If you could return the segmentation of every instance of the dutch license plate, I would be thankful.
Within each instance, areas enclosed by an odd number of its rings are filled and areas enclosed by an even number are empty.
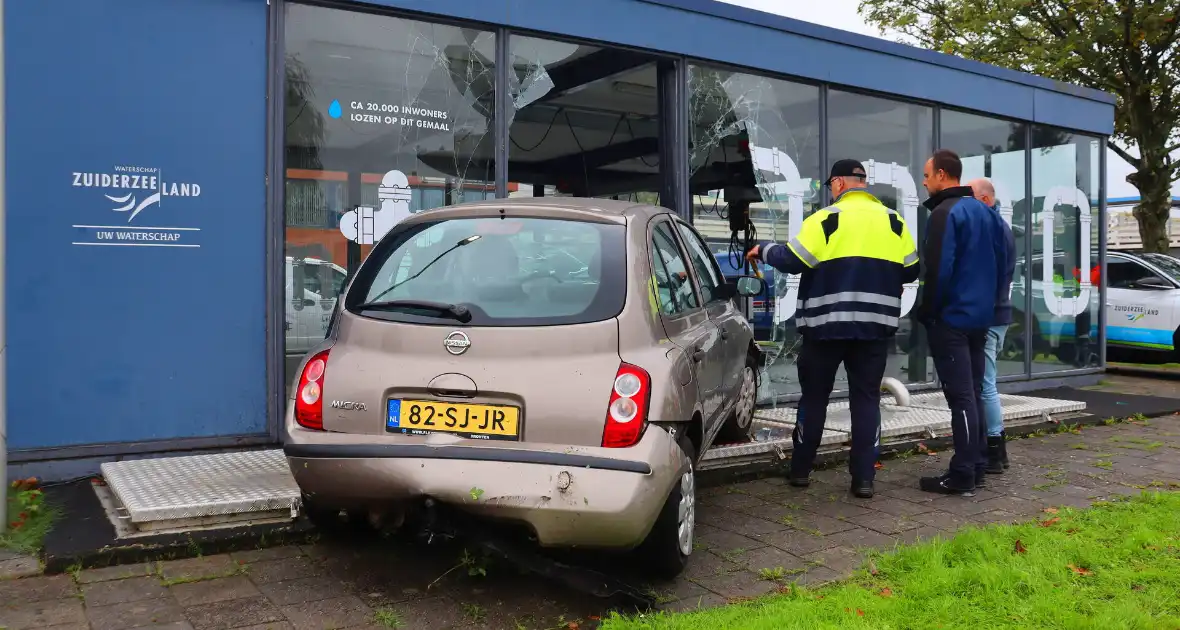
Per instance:
[[[387,418],[387,431],[411,435],[423,435],[431,433],[448,433],[475,439],[504,440],[517,440],[519,433],[519,409],[515,407],[392,399],[388,401]]]

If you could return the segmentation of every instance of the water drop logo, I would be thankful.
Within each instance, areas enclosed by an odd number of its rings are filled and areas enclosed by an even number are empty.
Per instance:
[[[333,100],[328,108],[328,112],[331,117],[337,119],[341,117],[342,113],[342,109],[340,104],[338,100]]]

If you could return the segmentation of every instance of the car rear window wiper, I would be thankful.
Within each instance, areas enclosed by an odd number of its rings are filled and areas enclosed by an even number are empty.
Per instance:
[[[470,310],[463,305],[429,301],[423,300],[401,299],[399,300],[377,301],[362,304],[357,307],[358,310],[391,310],[414,309],[430,310],[463,323],[469,322],[472,316]]]

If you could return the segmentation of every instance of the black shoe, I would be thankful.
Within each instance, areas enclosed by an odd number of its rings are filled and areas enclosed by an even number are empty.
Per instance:
[[[1002,474],[1005,468],[1002,453],[1004,438],[1000,436],[993,437],[989,435],[987,447],[987,464],[984,472],[991,474]]]
[[[851,487],[851,492],[856,498],[869,499],[874,496],[874,489],[872,481],[861,481],[853,480]]]
[[[1007,440],[1005,432],[1001,431],[999,445],[1000,443],[1000,456],[1003,469],[1008,469],[1010,466],[1007,451]]]
[[[805,488],[809,487],[810,483],[809,477],[805,476],[799,477],[793,476],[789,476],[789,485],[799,488]]]
[[[940,476],[932,477],[921,477],[919,486],[922,491],[941,494],[970,497],[975,495],[975,489],[973,484],[962,483],[957,481],[949,473]]]

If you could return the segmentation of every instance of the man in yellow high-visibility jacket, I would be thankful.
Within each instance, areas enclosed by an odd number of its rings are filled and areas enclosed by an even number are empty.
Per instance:
[[[890,339],[896,334],[901,311],[903,284],[916,280],[920,272],[915,242],[901,215],[883,204],[868,191],[865,167],[854,159],[835,162],[826,184],[830,187],[835,202],[805,219],[797,236],[787,244],[761,243],[746,254],[753,264],[762,261],[785,273],[802,274],[795,323],[803,339],[797,366],[802,392],[793,439],[790,485],[806,487],[822,435],[828,402],[839,366],[843,363],[848,377],[852,432],[850,468],[854,496],[871,498],[880,438],[880,386],[885,371]]]

